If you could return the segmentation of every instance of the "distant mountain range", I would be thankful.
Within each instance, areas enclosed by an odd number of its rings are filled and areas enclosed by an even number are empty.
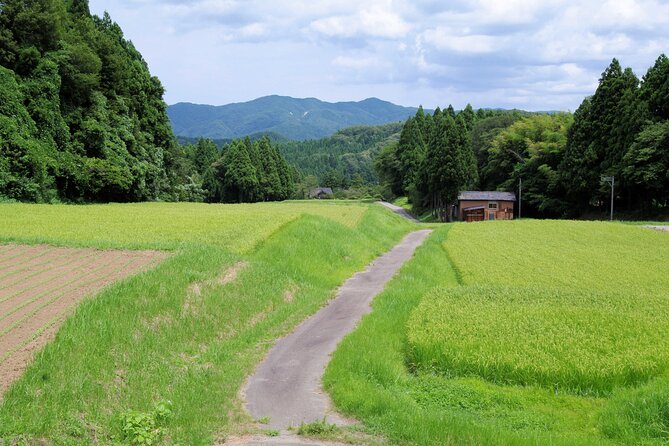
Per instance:
[[[377,125],[405,120],[416,113],[417,108],[400,106],[375,98],[371,98],[356,102],[345,102],[331,103],[312,98],[301,99],[277,95],[264,97],[247,102],[217,106],[180,103],[168,107],[168,113],[175,135],[183,137],[203,137],[215,139],[225,139],[264,134],[279,135],[292,140],[320,139],[329,136],[342,128],[359,125]]]

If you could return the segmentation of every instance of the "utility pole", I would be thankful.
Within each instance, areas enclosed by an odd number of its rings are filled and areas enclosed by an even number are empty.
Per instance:
[[[519,208],[518,219],[521,219],[522,217],[522,176],[519,180]]]
[[[615,177],[613,176],[602,176],[600,181],[610,184],[611,188],[611,192],[610,213],[610,221],[613,221],[614,203],[614,197]]]

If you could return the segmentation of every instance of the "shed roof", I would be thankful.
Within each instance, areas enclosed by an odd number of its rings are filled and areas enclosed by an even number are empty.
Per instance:
[[[329,195],[333,195],[333,192],[331,188],[325,187],[321,187],[317,188],[314,188],[310,190],[310,196],[313,197],[317,196],[321,194]]]
[[[489,191],[461,191],[458,197],[458,200],[477,201],[516,201],[516,197],[514,193],[509,192]]]

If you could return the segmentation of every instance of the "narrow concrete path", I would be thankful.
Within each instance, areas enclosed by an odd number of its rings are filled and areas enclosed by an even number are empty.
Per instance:
[[[402,216],[414,222],[419,223],[420,223],[420,221],[403,208],[384,201],[379,201],[378,203],[385,207]]]
[[[421,230],[409,234],[390,251],[379,257],[362,272],[356,274],[341,287],[335,299],[317,313],[303,322],[289,335],[278,341],[246,384],[245,393],[247,409],[255,419],[269,417],[268,428],[282,429],[324,419],[331,423],[346,424],[344,420],[332,411],[329,397],[322,390],[321,379],[330,357],[343,337],[355,328],[362,316],[370,312],[372,299],[383,290],[386,284],[430,234],[431,230]]]

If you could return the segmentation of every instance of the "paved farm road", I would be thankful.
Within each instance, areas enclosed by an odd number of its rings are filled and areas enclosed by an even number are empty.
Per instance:
[[[384,201],[377,202],[385,207],[402,216],[414,222],[418,223],[421,222],[403,208]]]
[[[325,417],[329,422],[343,424],[343,420],[330,410],[329,397],[321,390],[321,378],[331,355],[343,337],[354,329],[363,315],[371,311],[370,302],[380,292],[403,264],[411,258],[415,250],[430,235],[431,230],[419,230],[408,235],[390,251],[376,259],[364,272],[357,273],[341,287],[335,299],[317,313],[300,324],[294,332],[278,341],[248,381],[245,391],[247,409],[255,419],[269,417],[268,427],[274,429],[285,429],[291,426],[298,426],[303,422],[319,421]],[[272,444],[292,444],[277,441]]]

